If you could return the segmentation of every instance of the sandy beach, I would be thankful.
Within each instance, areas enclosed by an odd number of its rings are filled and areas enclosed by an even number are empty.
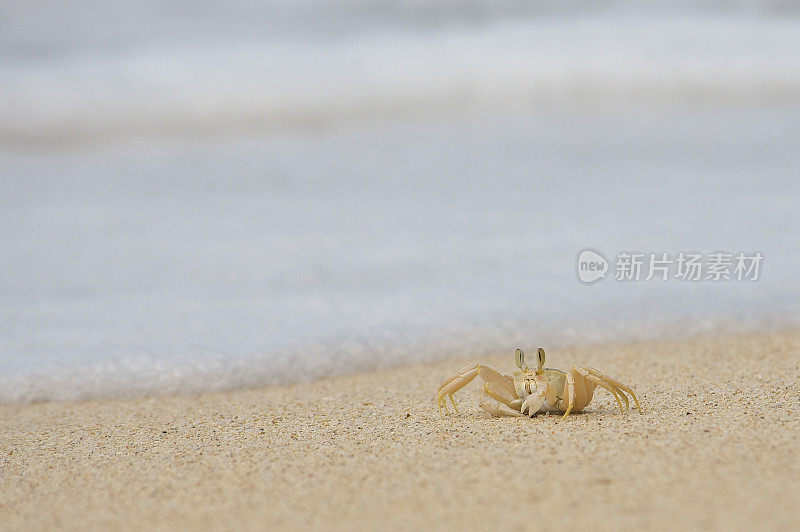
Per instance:
[[[299,0],[33,2],[6,0],[0,14],[0,530],[538,530],[800,530],[800,153],[800,0],[577,2]],[[507,375],[515,370],[515,348],[525,349],[529,366],[541,345],[549,368],[593,367],[634,389],[644,411],[621,412],[613,392],[598,389],[589,407],[571,416],[493,417],[478,406],[485,396],[479,379],[455,395],[459,410],[445,416],[437,410],[436,387],[468,365],[482,362]]]
[[[220,394],[76,403],[48,403],[0,408],[0,523],[4,529],[230,527],[300,529],[392,528],[495,529],[559,527],[638,528],[725,528],[798,529],[800,517],[800,331],[617,345],[586,345],[550,351],[547,365],[562,368],[573,362],[590,364],[634,387],[646,410],[620,415],[610,395],[599,390],[590,408],[562,423],[558,417],[492,418],[477,407],[480,386],[473,384],[459,395],[461,414],[441,418],[432,400],[438,382],[474,360],[453,360],[288,386]],[[513,346],[505,353],[493,353],[479,358],[506,373],[513,368]]]

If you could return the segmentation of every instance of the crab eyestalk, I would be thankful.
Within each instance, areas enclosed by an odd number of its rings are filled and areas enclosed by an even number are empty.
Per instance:
[[[537,374],[541,374],[543,372],[543,368],[545,363],[545,357],[546,357],[544,349],[540,347],[537,351],[538,357],[538,366],[536,372]]]
[[[518,347],[515,352],[515,360],[516,366],[524,372],[528,369],[527,365],[526,365],[524,360],[525,356],[524,352]]]

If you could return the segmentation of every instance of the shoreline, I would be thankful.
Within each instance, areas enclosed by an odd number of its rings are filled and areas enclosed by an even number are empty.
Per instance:
[[[514,369],[513,353],[424,363],[297,384],[202,395],[0,406],[0,529],[47,528],[234,527],[321,528],[471,528],[575,526],[671,528],[719,528],[751,524],[780,530],[800,527],[800,489],[796,481],[800,474],[800,329],[744,335],[705,335],[681,340],[593,344],[548,351],[548,366],[565,369],[572,363],[591,365],[633,387],[645,411],[620,414],[611,395],[600,390],[584,413],[568,417],[492,418],[477,406],[481,386],[474,383],[456,395],[461,414],[440,418],[433,398],[438,383],[471,362],[484,362],[506,374]]]

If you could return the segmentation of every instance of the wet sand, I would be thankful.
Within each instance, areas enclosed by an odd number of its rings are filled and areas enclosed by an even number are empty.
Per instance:
[[[703,337],[688,340],[578,346],[548,351],[548,366],[566,368],[572,363],[589,364],[633,387],[646,411],[620,414],[611,395],[599,389],[589,409],[562,422],[557,416],[494,419],[477,407],[481,387],[474,383],[458,394],[460,414],[440,418],[433,399],[437,384],[470,362],[483,361],[506,373],[513,369],[513,348],[471,360],[452,360],[282,387],[197,396],[0,407],[0,527],[7,529],[228,527],[302,529],[385,528],[507,529],[524,527],[677,528],[799,529],[800,522],[800,331],[741,336]]]

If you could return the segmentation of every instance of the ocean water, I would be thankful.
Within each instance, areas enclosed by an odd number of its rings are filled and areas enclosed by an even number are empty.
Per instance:
[[[213,3],[73,3],[68,7],[12,0],[0,12],[0,402],[10,403],[211,391],[297,381],[443,357],[591,342],[797,326],[800,321],[800,12],[793,2],[605,3],[590,8],[571,2],[375,2],[234,2],[223,9]],[[759,252],[764,256],[757,281],[616,281],[615,256],[625,253]],[[586,286],[576,276],[576,255],[585,248],[599,250],[612,262],[606,279]]]

